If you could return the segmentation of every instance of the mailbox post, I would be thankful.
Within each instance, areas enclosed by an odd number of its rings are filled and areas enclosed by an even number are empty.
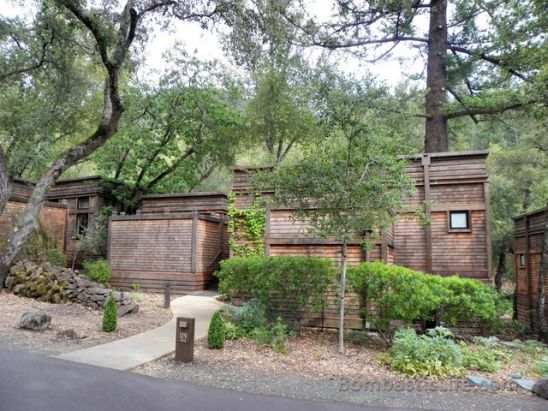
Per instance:
[[[187,363],[193,361],[194,347],[194,334],[195,318],[189,318],[179,317],[178,316],[176,326],[175,360],[178,361]]]

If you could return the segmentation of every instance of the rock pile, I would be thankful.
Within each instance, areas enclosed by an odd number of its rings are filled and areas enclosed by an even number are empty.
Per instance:
[[[69,301],[76,302],[95,309],[103,309],[110,294],[114,297],[117,303],[119,316],[138,311],[138,306],[123,293],[106,288],[102,285],[87,278],[76,271],[66,268],[55,268],[48,264],[38,264],[27,261],[22,261],[15,264],[11,269],[6,281],[6,287],[15,294],[53,303],[61,303]]]

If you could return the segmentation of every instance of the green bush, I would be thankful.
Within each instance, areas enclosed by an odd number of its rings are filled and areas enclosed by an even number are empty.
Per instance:
[[[508,356],[501,350],[498,350],[494,345],[476,345],[475,347],[471,347],[461,342],[461,350],[463,357],[463,366],[468,369],[479,370],[477,371],[493,372],[497,371],[502,365],[502,361],[506,360]]]
[[[225,323],[219,311],[214,313],[214,314],[211,320],[208,331],[207,341],[209,349],[220,349],[224,347],[225,339]]]
[[[281,308],[276,305],[282,300],[285,315],[299,325],[304,315],[306,310],[319,310],[325,302],[327,292],[334,283],[337,273],[331,260],[309,257],[237,257],[221,262],[221,269],[215,273],[219,280],[219,290],[230,298],[239,295],[245,295],[257,299],[272,312],[276,312]]]
[[[382,361],[387,364],[394,370],[408,375],[431,376],[459,376],[463,374],[463,360],[460,348],[451,338],[435,334],[418,336],[414,330],[409,328],[396,330],[394,338],[394,342],[389,354],[381,357]]]
[[[548,378],[548,357],[543,357],[542,359],[534,363],[530,370],[532,374],[540,378]]]
[[[104,259],[99,259],[95,261],[85,261],[83,265],[85,275],[92,280],[100,283],[108,287],[109,286],[108,282],[112,276],[112,272],[109,266],[107,261]]]
[[[256,328],[265,327],[268,323],[268,319],[265,305],[259,299],[252,299],[237,309],[232,318],[234,323],[238,324],[238,326],[247,332],[249,332]]]
[[[230,321],[225,321],[225,336],[226,340],[237,340],[248,336],[248,332],[238,325]]]
[[[253,338],[261,344],[272,347],[276,351],[283,354],[287,353],[286,343],[290,334],[289,329],[281,317],[278,317],[273,323],[268,326],[259,327],[254,330]]]
[[[117,307],[115,298],[112,296],[110,296],[107,301],[104,308],[102,326],[103,331],[108,332],[112,332],[116,330],[117,326]]]
[[[348,276],[350,286],[360,297],[361,316],[386,336],[390,337],[390,322],[394,320],[413,321],[438,319],[450,325],[454,325],[461,321],[478,321],[485,327],[494,327],[501,322],[500,317],[508,308],[508,302],[492,288],[476,280],[461,278],[456,276],[444,277],[422,273],[403,267],[376,262],[372,263],[363,263],[358,266],[349,268]],[[368,312],[371,307],[373,312]]]

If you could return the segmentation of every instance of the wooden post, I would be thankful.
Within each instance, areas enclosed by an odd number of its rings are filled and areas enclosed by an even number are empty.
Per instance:
[[[270,245],[269,240],[270,228],[271,208],[270,204],[266,206],[265,215],[265,222],[264,241],[263,239],[265,246],[265,256],[269,256],[270,254]]]
[[[529,217],[526,213],[524,216],[525,228],[525,243],[526,265],[527,279],[528,287],[527,285],[528,299],[528,311],[529,319],[531,330],[533,330],[534,321],[530,311],[533,309],[533,298],[532,294],[533,290],[532,283],[532,269],[531,264],[532,262],[530,250],[530,224]]]
[[[388,263],[388,247],[386,231],[382,230],[384,231],[381,234],[381,261],[386,264]]]
[[[191,245],[191,273],[194,274],[197,272],[197,250],[198,228],[198,213],[196,209],[192,213],[192,222]]]
[[[430,173],[429,175],[431,160],[429,154],[423,154],[422,159],[423,172],[424,180],[424,191],[425,213],[430,220],[431,216],[431,207],[430,184]],[[431,221],[425,228],[425,235],[426,257],[426,272],[431,274],[432,270],[432,234]]]
[[[486,233],[486,241],[487,263],[487,274],[489,278],[492,278],[492,252],[491,235],[490,212],[490,204],[489,187],[489,183],[485,182],[483,186],[484,188],[485,215]],[[472,220],[472,212],[470,212],[470,220]]]

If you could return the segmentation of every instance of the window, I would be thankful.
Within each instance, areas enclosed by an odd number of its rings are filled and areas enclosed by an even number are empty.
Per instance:
[[[449,211],[449,231],[471,231],[470,224],[470,216],[469,211]]]
[[[526,266],[526,258],[525,254],[520,254],[519,257],[519,267],[521,268],[525,268]]]
[[[80,197],[79,199],[78,197],[77,208],[80,209],[89,209],[89,197]]]
[[[88,227],[89,219],[88,214],[82,214],[84,213],[80,214],[77,214],[76,219],[76,232],[77,236],[82,236],[86,235]]]

